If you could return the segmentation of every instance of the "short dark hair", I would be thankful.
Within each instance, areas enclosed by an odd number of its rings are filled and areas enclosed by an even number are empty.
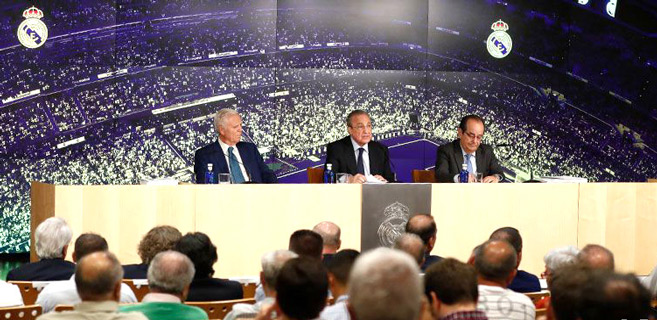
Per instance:
[[[305,256],[313,258],[320,260],[322,259],[323,241],[322,237],[317,233],[311,230],[304,229],[295,231],[290,237],[289,242],[289,250],[294,252],[301,256]]]
[[[173,249],[174,245],[179,241],[182,235],[178,229],[174,227],[166,225],[161,226],[157,226],[148,231],[141,240],[138,246],[138,252],[143,264],[150,264],[151,260],[159,253],[165,251]]]
[[[351,121],[353,117],[361,115],[367,115],[369,118],[369,114],[366,111],[358,109],[356,110],[354,110],[348,114],[347,119],[347,124],[350,128],[351,126]]]
[[[514,248],[509,242],[501,240],[488,240],[475,249],[475,267],[478,273],[484,278],[489,280],[498,281],[505,280],[513,271],[516,267],[517,259],[517,254]],[[498,242],[509,247],[505,255],[497,255],[490,250],[491,245]]]
[[[281,269],[277,277],[275,288],[277,293],[276,298],[278,304],[284,314],[291,318],[298,319],[312,319],[317,318],[326,304],[326,300],[328,292],[328,282],[327,273],[322,263],[318,260],[303,256],[288,260]]]
[[[563,320],[576,320],[579,316],[578,311],[580,310],[582,301],[582,288],[589,280],[590,269],[580,264],[573,264],[564,266],[555,270],[551,278],[550,287],[550,303],[556,319]]]
[[[76,239],[74,251],[76,260],[78,261],[88,254],[99,251],[108,251],[108,244],[105,238],[97,234],[91,233],[83,233]]]
[[[491,234],[489,239],[500,240],[504,240],[508,242],[513,246],[517,253],[522,252],[523,245],[522,238],[519,232],[516,228],[510,227],[503,227],[496,230]]]
[[[469,115],[464,116],[461,120],[459,124],[459,127],[463,133],[464,132],[467,130],[467,122],[472,119],[481,122],[485,129],[485,123],[483,119],[477,115],[473,114],[469,114]]]
[[[474,302],[476,303],[478,299],[478,290],[477,273],[474,267],[452,258],[446,258],[430,266],[426,271],[424,276],[425,288],[425,293],[430,302],[431,298],[430,292],[434,292],[439,300],[448,305],[452,305],[457,303]]]
[[[582,320],[648,319],[651,312],[650,302],[651,298],[650,292],[645,288],[633,274],[620,274],[607,270],[593,270],[589,281],[583,285],[582,292],[582,301],[581,310],[579,314]]]
[[[347,284],[349,279],[349,275],[352,267],[356,259],[360,254],[358,251],[351,249],[344,249],[335,254],[332,258],[327,265],[328,272],[330,272],[336,279],[336,280],[342,284]]]
[[[417,214],[409,219],[405,227],[405,232],[415,234],[419,236],[422,240],[425,245],[427,245],[430,238],[436,235],[437,231],[437,227],[434,219],[431,215],[427,214]],[[418,225],[418,223],[413,223],[415,217],[424,217],[429,218],[431,222],[428,224]]]
[[[195,232],[193,233],[188,233],[181,238],[176,244],[174,250],[182,253],[188,256],[193,263],[196,271],[194,277],[194,279],[210,278],[214,273],[213,265],[217,260],[217,249],[206,234],[199,232]]]

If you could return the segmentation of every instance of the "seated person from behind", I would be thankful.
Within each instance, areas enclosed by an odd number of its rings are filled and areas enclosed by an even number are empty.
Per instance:
[[[188,256],[193,263],[195,268],[195,273],[194,278],[191,284],[187,298],[188,301],[205,301],[226,300],[243,299],[243,294],[242,286],[239,282],[215,278],[212,277],[214,273],[213,266],[218,259],[216,246],[213,245],[210,239],[205,233],[198,232],[188,233],[179,240],[174,249]]]
[[[141,304],[125,305],[120,307],[120,312],[138,312],[142,313],[151,320],[203,320],[208,319],[208,315],[200,308],[183,304],[187,296],[195,271],[194,266],[190,259],[185,255],[179,252],[173,251],[165,251],[159,253],[153,258],[148,270],[148,283],[150,291],[144,298]]]
[[[503,171],[495,155],[492,147],[482,142],[485,127],[483,119],[476,115],[469,115],[462,118],[457,131],[458,139],[438,147],[436,156],[435,173],[438,182],[458,182],[458,177],[464,163],[468,164],[468,171],[470,174],[469,182],[474,182],[475,178],[474,173],[483,173],[483,183],[498,182],[503,179]]]
[[[350,113],[347,118],[347,128],[349,136],[337,141],[328,144],[326,163],[332,165],[332,170],[336,173],[349,173],[353,176],[349,182],[358,183],[363,183],[367,181],[368,176],[383,182],[394,181],[394,175],[390,167],[389,151],[387,147],[375,141],[372,141],[372,126],[370,118],[366,111],[356,110]]]
[[[160,252],[171,250],[182,236],[179,230],[174,227],[165,225],[152,228],[141,240],[138,246],[138,253],[142,261],[141,264],[124,265],[124,279],[146,279],[149,265],[154,256]]]
[[[208,164],[212,164],[212,171],[215,176],[219,173],[230,173],[232,183],[254,182],[257,183],[277,183],[277,178],[273,171],[268,168],[265,164],[262,157],[255,144],[241,141],[242,129],[242,120],[240,115],[235,110],[226,108],[218,111],[214,117],[214,127],[219,136],[216,141],[197,150],[195,154],[194,169],[196,179],[196,183],[201,184],[205,183],[205,174],[208,170]]]
[[[40,260],[39,261],[25,264],[7,273],[7,281],[46,281],[69,280],[75,271],[75,264],[64,260],[66,256],[69,244],[72,238],[72,232],[64,219],[57,217],[51,217],[42,222],[35,231],[36,253]]]

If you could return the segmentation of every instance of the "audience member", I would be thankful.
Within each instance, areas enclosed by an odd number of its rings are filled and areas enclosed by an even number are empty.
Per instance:
[[[582,288],[590,279],[591,269],[581,264],[576,263],[571,265],[566,265],[560,268],[554,270],[551,276],[550,287],[550,302],[548,306],[548,316],[560,320],[575,320],[579,319],[579,313],[582,303]]]
[[[487,320],[486,314],[483,311],[477,310],[478,292],[477,273],[475,269],[469,265],[452,258],[448,258],[434,264],[428,268],[424,276],[425,288],[425,293],[430,303],[430,309],[433,319],[448,320]]]
[[[143,313],[149,320],[203,320],[208,319],[207,313],[200,308],[183,304],[189,292],[190,285],[194,277],[195,270],[192,262],[187,256],[179,252],[173,251],[164,251],[155,255],[151,260],[147,275],[150,292],[144,298],[141,304],[129,305],[120,307],[120,312],[138,312]]]
[[[606,320],[629,319],[648,319],[651,313],[651,306],[650,308],[651,296],[647,289],[642,286],[634,274],[620,274],[604,269],[602,270],[594,270],[589,279],[582,288],[582,300],[581,311],[578,313],[581,320]]]
[[[323,244],[323,240],[320,234],[310,230],[303,229],[295,231],[290,237],[289,242],[289,250],[290,250],[296,253],[300,256],[305,256],[316,259],[321,260],[322,258]]]
[[[8,283],[4,281],[0,280],[0,307],[7,307],[22,306],[24,305],[21,293],[19,287],[13,284]]]
[[[577,262],[577,255],[579,251],[575,246],[567,246],[566,247],[556,248],[547,253],[544,257],[545,266],[545,270],[542,275],[546,280],[548,290],[551,289],[552,278],[556,270],[566,266],[572,265]],[[548,308],[550,301],[550,296],[546,296],[535,302],[534,303],[537,309],[542,308]]]
[[[35,231],[35,235],[36,251],[39,261],[25,264],[11,271],[7,275],[7,280],[16,281],[46,281],[67,280],[75,273],[75,264],[64,260],[66,256],[69,244],[72,238],[72,234],[71,230],[64,219],[57,217],[51,217],[42,222]]]
[[[61,281],[53,282],[42,289],[37,298],[36,303],[43,307],[43,313],[52,312],[57,305],[72,305],[80,302],[81,298],[76,288],[75,276],[65,281]],[[74,245],[74,250],[72,257],[75,262],[79,261],[84,257],[92,253],[108,250],[108,245],[106,240],[101,236],[91,233],[84,233],[77,238]],[[120,297],[119,303],[136,303],[137,299],[132,290],[127,284],[121,284]]]
[[[281,269],[276,280],[276,304],[264,310],[264,314],[270,315],[274,308],[280,319],[301,320],[316,319],[326,304],[328,292],[328,280],[326,271],[322,264],[319,260],[307,257],[302,256],[288,260]]]
[[[426,271],[429,266],[441,260],[442,257],[430,254],[433,249],[434,248],[437,236],[437,229],[435,221],[431,215],[425,214],[417,214],[409,219],[405,228],[405,232],[416,234],[421,238],[425,245],[425,261],[421,267],[422,271]]]
[[[262,256],[261,262],[262,270],[260,273],[260,281],[264,298],[254,304],[234,304],[231,312],[227,314],[224,320],[233,320],[239,318],[251,318],[256,316],[263,308],[263,306],[275,304],[276,292],[276,280],[279,273],[284,264],[289,260],[298,257],[297,253],[287,250],[280,250],[276,251],[270,252]]]
[[[579,262],[590,268],[595,269],[615,270],[615,265],[613,253],[608,249],[600,245],[594,244],[589,244],[580,250],[577,256],[578,262]]]
[[[535,308],[532,302],[526,295],[515,292],[507,288],[516,274],[517,260],[517,253],[513,247],[509,242],[502,240],[488,240],[475,250],[474,261],[474,265],[478,274],[479,292],[478,309],[484,311],[489,319],[527,320],[531,320],[535,319]]]
[[[360,254],[358,251],[350,249],[346,249],[337,253],[329,263],[327,268],[328,270],[328,278],[330,291],[335,300],[334,304],[325,308],[320,315],[321,320],[349,320],[350,318],[347,305],[349,276],[353,265]]]
[[[98,251],[87,255],[80,259],[76,268],[75,275],[75,279],[76,287],[82,302],[76,305],[73,311],[57,312],[46,314],[39,317],[40,320],[56,320],[60,319],[73,320],[83,319],[108,320],[146,320],[147,318],[142,314],[134,312],[132,313],[118,314],[118,303],[120,299],[121,281],[123,274],[123,270],[119,261],[112,253],[105,251]]]
[[[425,252],[425,247],[423,242],[420,237],[414,234],[408,233],[403,233],[396,239],[393,245],[393,248],[408,253],[418,264],[418,266],[422,266],[424,262]]]
[[[422,286],[419,274],[420,270],[416,262],[407,254],[388,248],[378,248],[362,254],[356,261],[349,277],[349,297],[348,306],[352,315],[359,320],[410,320],[419,319],[422,305]]]
[[[504,240],[509,242],[513,246],[517,253],[517,263],[516,268],[517,272],[508,288],[514,291],[523,293],[528,292],[537,292],[542,290],[537,276],[522,270],[518,269],[522,259],[522,253],[523,243],[522,238],[518,230],[512,227],[504,227],[496,230],[492,233],[489,239],[500,240]]]
[[[322,252],[324,265],[327,266],[330,260],[336,252],[340,249],[341,243],[340,237],[341,233],[339,226],[332,222],[328,221],[323,221],[314,226],[313,231],[317,233],[322,237],[323,243],[323,247]]]
[[[222,279],[213,278],[214,271],[213,266],[216,262],[218,258],[216,248],[206,234],[199,232],[185,234],[175,245],[175,250],[187,255],[193,263],[196,271],[187,298],[188,301],[205,301],[226,300],[239,299],[243,298],[242,286],[239,282]]]
[[[124,265],[124,279],[146,279],[150,261],[160,252],[161,252],[173,249],[174,245],[182,236],[179,230],[171,226],[164,225],[155,227],[148,231],[141,240],[138,246],[138,253],[142,262],[139,264]]]

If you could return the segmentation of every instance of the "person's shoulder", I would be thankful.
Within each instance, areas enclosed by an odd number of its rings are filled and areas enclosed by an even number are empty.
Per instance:
[[[459,140],[457,139],[443,144],[438,147],[438,150],[444,150],[442,151],[450,150],[454,150],[455,146],[459,143]]]
[[[388,147],[377,141],[371,140],[368,144],[370,148],[387,149]]]
[[[195,153],[198,154],[204,154],[214,152],[216,151],[217,147],[219,147],[219,143],[216,141],[213,142],[197,149]]]
[[[534,306],[534,305],[529,297],[525,294],[516,292],[510,289],[505,289],[505,293],[509,296],[513,298],[511,299],[523,304],[528,305]]]
[[[340,147],[348,143],[350,144],[350,136],[348,136],[341,138],[341,139],[330,142],[327,146],[327,148],[331,148]]]

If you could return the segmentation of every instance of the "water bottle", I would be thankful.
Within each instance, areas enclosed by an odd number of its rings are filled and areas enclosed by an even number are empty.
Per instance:
[[[469,179],[469,173],[467,170],[467,163],[463,163],[462,165],[462,169],[459,174],[459,182],[462,183],[468,183]]]
[[[324,173],[324,183],[333,184],[331,183],[336,183],[335,178],[335,174],[332,170],[332,165],[331,163],[327,163],[326,166]]]
[[[208,184],[216,184],[217,182],[214,175],[213,170],[213,165],[212,163],[208,163],[207,166],[207,170],[205,174],[205,183]]]

